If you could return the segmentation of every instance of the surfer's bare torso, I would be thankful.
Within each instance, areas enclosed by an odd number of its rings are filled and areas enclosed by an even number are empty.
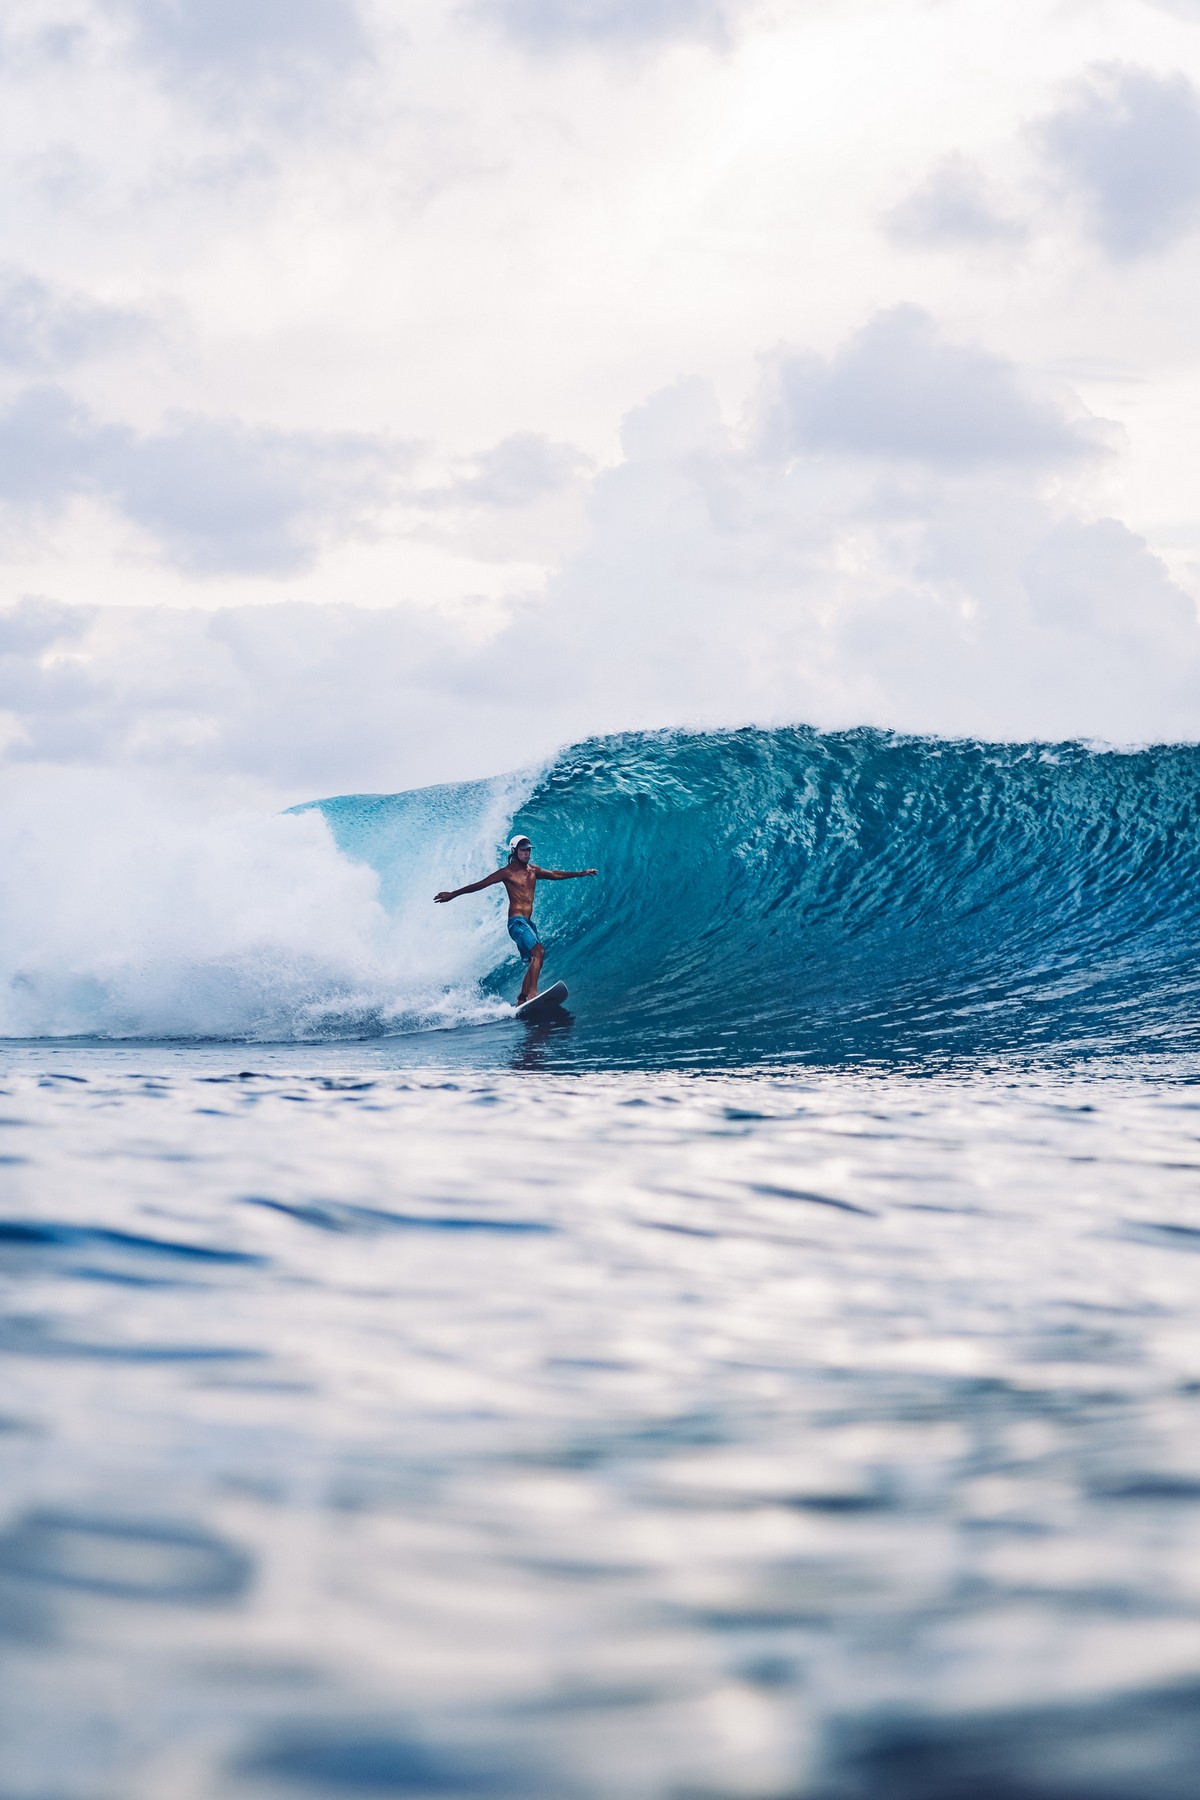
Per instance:
[[[508,899],[508,916],[531,918],[537,879],[544,872],[531,863],[525,866],[505,867],[495,872],[496,876],[505,888]]]

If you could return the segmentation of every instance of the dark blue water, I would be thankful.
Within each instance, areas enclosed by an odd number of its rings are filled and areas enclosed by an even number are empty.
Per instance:
[[[575,1800],[1182,1800],[1194,1793],[1200,1734],[1200,1107],[1194,1063],[1089,1064],[1052,1076],[1000,1063],[972,1075],[796,1070],[735,1075],[414,1067],[385,1042],[336,1048],[12,1048],[0,1057],[0,1789],[5,1800],[258,1800],[273,1797],[545,1795]]]

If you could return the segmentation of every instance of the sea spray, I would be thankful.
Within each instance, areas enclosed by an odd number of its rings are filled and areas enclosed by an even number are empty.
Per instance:
[[[464,913],[431,932],[434,865],[425,870],[423,906],[361,858],[339,848],[320,810],[274,815],[246,811],[211,818],[163,805],[162,795],[115,776],[82,777],[40,785],[5,807],[0,880],[0,1031],[4,1036],[279,1040],[368,1035],[483,1019],[503,1010],[479,989],[495,958],[483,921]],[[463,830],[481,833],[476,857],[494,856],[485,805]],[[429,854],[429,839],[412,848]]]

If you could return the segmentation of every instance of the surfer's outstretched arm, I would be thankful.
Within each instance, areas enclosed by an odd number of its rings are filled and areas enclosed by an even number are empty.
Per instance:
[[[502,881],[504,872],[498,870],[480,880],[451,891],[442,891],[435,895],[435,903],[445,903],[463,895],[477,892]]]
[[[554,870],[537,867],[534,872],[538,879],[555,881],[582,878],[596,875],[598,871],[594,868],[575,871]]]

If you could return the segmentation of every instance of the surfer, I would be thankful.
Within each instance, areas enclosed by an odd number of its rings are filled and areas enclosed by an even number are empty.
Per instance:
[[[508,932],[527,968],[517,1002],[518,1006],[536,996],[545,951],[532,917],[535,890],[538,880],[559,881],[594,876],[598,871],[593,868],[575,871],[544,869],[532,864],[532,843],[526,835],[518,834],[510,840],[508,863],[481,880],[451,891],[441,891],[435,897],[435,903],[445,903],[465,894],[474,893],[497,884],[503,884],[509,897]]]

